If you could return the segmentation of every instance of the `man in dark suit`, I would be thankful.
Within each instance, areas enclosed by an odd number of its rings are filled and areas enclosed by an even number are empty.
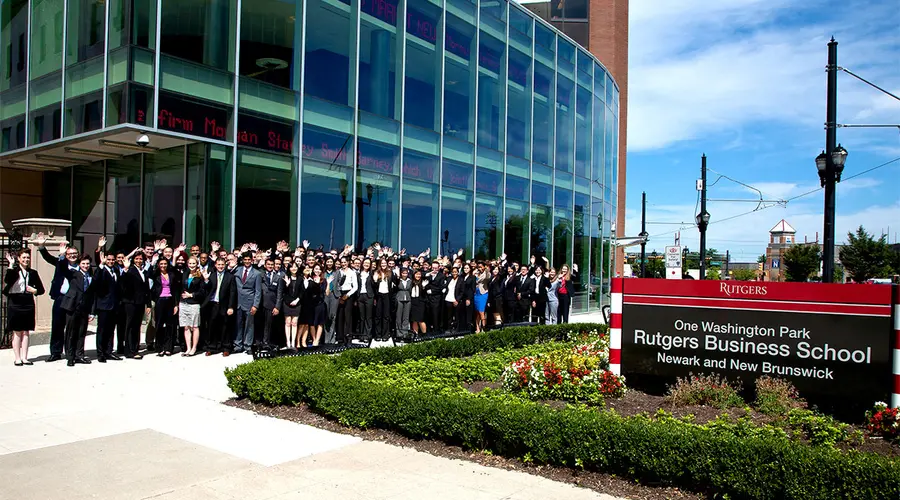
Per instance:
[[[536,288],[534,277],[529,274],[529,268],[524,265],[520,269],[519,279],[516,288],[516,317],[515,321],[519,322],[529,320],[529,312],[533,299]]]
[[[61,299],[66,294],[69,285],[66,277],[68,272],[77,270],[79,254],[75,248],[69,246],[64,242],[59,245],[59,256],[53,256],[43,245],[47,238],[41,234],[32,243],[38,245],[39,252],[44,260],[55,268],[49,291],[49,297],[53,300],[50,345],[50,357],[45,361],[50,362],[56,361],[62,358],[65,345],[65,335],[67,315],[61,307]]]
[[[442,290],[444,289],[446,278],[440,270],[440,265],[436,259],[431,266],[431,272],[425,275],[423,279],[429,281],[425,287],[425,292],[427,296],[428,318],[432,324],[428,325],[432,333],[439,333],[442,324],[441,319],[441,312],[443,305],[443,298]]]
[[[262,278],[260,273],[253,265],[253,257],[248,251],[242,256],[243,264],[235,273],[237,292],[237,308],[235,312],[235,333],[233,349],[235,353],[244,352],[251,354],[254,340],[254,317],[261,304],[262,294]]]
[[[274,265],[274,260],[270,258],[266,258],[263,271],[261,288],[262,290],[262,298],[261,300],[263,312],[260,325],[263,329],[263,337],[260,347],[264,349],[268,349],[273,347],[272,336],[272,331],[276,324],[276,318],[279,314],[282,307],[283,295],[283,283],[280,272],[276,271]]]
[[[362,262],[362,267],[359,273],[359,289],[357,302],[359,310],[359,329],[360,339],[367,344],[372,337],[373,329],[373,320],[375,289],[373,278],[372,262],[367,260]]]
[[[207,284],[209,292],[206,297],[201,309],[206,311],[209,319],[209,333],[206,343],[206,356],[221,352],[225,356],[229,355],[233,338],[231,334],[232,320],[237,304],[237,295],[236,278],[232,273],[226,270],[226,260],[220,257],[216,262],[214,271],[209,275],[209,279]]]
[[[514,265],[510,264],[507,269],[504,279],[503,287],[503,299],[504,303],[503,308],[505,317],[503,319],[504,323],[512,323],[518,321],[517,316],[517,294],[516,290],[519,284],[519,279]]]
[[[97,317],[96,349],[98,362],[105,363],[107,359],[122,360],[113,351],[114,333],[117,325],[119,304],[117,291],[119,275],[115,254],[104,254],[102,249],[105,240],[101,237],[101,245],[98,251],[98,262],[102,263],[94,274],[95,288],[95,310]],[[119,333],[120,338],[123,333],[121,329]]]
[[[144,253],[136,253],[132,261],[126,258],[124,262],[125,271],[119,278],[118,296],[123,306],[125,317],[125,357],[131,359],[142,359],[143,355],[139,354],[141,325],[144,315],[149,313],[151,304],[151,289],[149,272],[144,270]]]
[[[74,271],[67,269],[66,276],[69,286],[61,301],[61,307],[66,313],[65,344],[65,351],[67,359],[67,366],[74,367],[76,363],[83,364],[90,364],[90,360],[85,355],[84,348],[88,322],[93,310],[94,294],[96,284],[91,271],[91,258],[87,255],[83,255],[78,260],[78,269]]]

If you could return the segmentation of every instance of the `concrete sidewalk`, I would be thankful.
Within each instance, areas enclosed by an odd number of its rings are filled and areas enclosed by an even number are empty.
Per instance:
[[[220,404],[233,395],[225,384],[223,369],[251,359],[244,355],[183,358],[179,356],[133,360],[67,367],[64,362],[44,363],[49,347],[36,345],[31,353],[35,366],[14,367],[10,350],[0,350],[0,467],[6,479],[0,487],[0,499],[147,499],[287,499],[292,498],[339,499],[548,499],[614,498],[587,490],[519,472],[508,471],[440,457],[255,414]]]

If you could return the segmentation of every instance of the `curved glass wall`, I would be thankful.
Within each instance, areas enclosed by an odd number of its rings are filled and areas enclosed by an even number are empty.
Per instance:
[[[603,66],[579,45],[513,2],[480,0],[46,0],[8,0],[0,8],[0,155],[55,141],[73,141],[122,126],[188,139],[188,146],[108,162],[103,197],[107,202],[125,196],[124,186],[140,194],[141,204],[102,212],[106,227],[91,230],[136,239],[160,235],[177,240],[309,240],[313,247],[368,246],[377,242],[415,255],[430,247],[433,255],[463,251],[467,256],[485,260],[506,253],[510,261],[527,262],[532,255],[555,266],[577,267],[573,313],[593,310],[606,302],[613,265],[612,229],[617,209],[618,88]],[[96,178],[97,165],[78,165],[73,179]],[[93,214],[91,206],[78,203],[79,214]],[[268,207],[260,222],[256,206]]]

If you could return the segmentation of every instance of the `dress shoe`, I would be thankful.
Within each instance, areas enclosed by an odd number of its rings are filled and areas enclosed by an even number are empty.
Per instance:
[[[91,360],[85,357],[80,357],[82,358],[77,358],[75,359],[75,363],[80,364],[91,364]]]
[[[100,357],[96,360],[100,363],[106,363],[106,358]]]
[[[76,366],[75,365],[75,361],[73,360],[68,360],[67,362],[67,366],[72,367]]]
[[[121,357],[116,354],[109,354],[106,356],[106,360],[107,359],[118,361],[122,359]]]
[[[52,354],[47,358],[46,362],[54,362],[59,360],[62,359],[60,355],[58,354]]]
[[[23,363],[24,365],[28,366],[32,366],[34,363],[28,360],[24,360]]]

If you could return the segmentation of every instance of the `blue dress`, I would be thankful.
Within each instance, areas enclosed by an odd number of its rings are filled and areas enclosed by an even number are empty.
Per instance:
[[[474,298],[474,302],[475,308],[478,312],[485,312],[485,310],[488,298],[488,292],[486,291],[482,294],[480,286],[476,286]]]

